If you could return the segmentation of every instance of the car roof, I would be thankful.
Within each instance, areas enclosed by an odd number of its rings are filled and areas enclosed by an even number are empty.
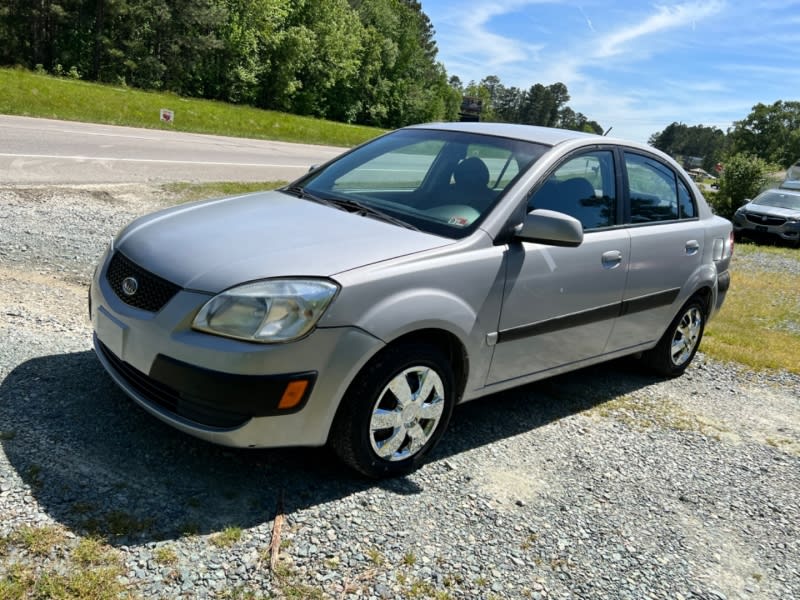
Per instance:
[[[408,129],[418,128],[423,129],[432,129],[472,133],[524,140],[554,146],[560,143],[577,139],[606,139],[596,134],[539,126],[504,123],[482,122],[442,122],[440,123],[429,123],[410,126]]]

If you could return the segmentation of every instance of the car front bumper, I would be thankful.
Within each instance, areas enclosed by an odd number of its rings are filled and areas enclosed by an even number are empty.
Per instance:
[[[125,304],[109,285],[104,268],[98,269],[90,290],[90,311],[94,334],[95,351],[101,363],[112,378],[134,401],[155,417],[186,433],[222,445],[242,447],[318,446],[326,442],[329,428],[339,404],[349,384],[370,357],[383,346],[383,342],[360,329],[351,327],[319,328],[303,339],[283,344],[250,343],[198,332],[191,328],[191,321],[210,295],[180,290],[157,312],[150,312]]]
[[[773,237],[778,237],[784,241],[797,243],[800,242],[800,222],[784,222],[780,224],[772,224],[768,222],[755,222],[756,216],[748,215],[736,214],[733,219],[734,233],[748,237],[760,238]]]

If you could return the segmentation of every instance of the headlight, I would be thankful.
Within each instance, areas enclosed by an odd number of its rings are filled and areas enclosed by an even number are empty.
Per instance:
[[[194,328],[205,332],[244,340],[264,343],[287,342],[303,336],[313,328],[339,289],[336,284],[323,280],[286,279],[282,280],[269,280],[237,286],[219,294],[205,304],[193,321]]]

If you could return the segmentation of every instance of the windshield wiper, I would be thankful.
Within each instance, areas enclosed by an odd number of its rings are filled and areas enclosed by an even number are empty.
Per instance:
[[[330,206],[336,206],[333,202],[315,195],[307,191],[304,187],[298,185],[286,187],[282,190],[298,197],[298,198],[305,199]]]
[[[332,198],[323,198],[309,192],[301,186],[296,185],[285,188],[283,191],[293,194],[300,198],[309,200],[353,213],[371,217],[416,231],[420,231],[418,228],[402,220],[370,206],[352,199]]]
[[[418,228],[401,219],[392,216],[380,210],[368,205],[352,199],[332,198],[326,201],[352,213],[371,217],[416,231],[420,231]]]

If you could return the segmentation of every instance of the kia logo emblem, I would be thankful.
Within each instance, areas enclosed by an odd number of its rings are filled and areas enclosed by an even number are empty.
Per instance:
[[[121,284],[121,288],[124,294],[128,296],[133,296],[137,292],[138,288],[138,281],[133,277],[130,276],[123,279]]]

